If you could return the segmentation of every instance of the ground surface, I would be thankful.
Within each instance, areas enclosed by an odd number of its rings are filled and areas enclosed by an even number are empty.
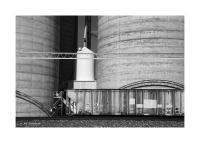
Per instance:
[[[184,127],[184,117],[156,117],[136,116],[69,116],[71,117],[59,118],[16,118],[16,127]]]

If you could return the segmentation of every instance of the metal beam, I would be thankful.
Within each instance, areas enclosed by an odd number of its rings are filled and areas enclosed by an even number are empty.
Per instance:
[[[104,53],[100,54],[92,53],[96,56],[93,59],[97,60],[116,59],[177,59],[184,60],[184,54],[182,53]],[[77,53],[71,53],[53,52],[33,52],[17,51],[16,54],[16,58],[25,59],[48,59],[59,60],[76,59],[90,59],[92,58],[77,58]],[[78,53],[81,54],[92,54],[90,53]]]

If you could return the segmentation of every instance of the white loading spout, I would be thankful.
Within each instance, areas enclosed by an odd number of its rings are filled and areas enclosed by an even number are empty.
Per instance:
[[[78,50],[77,55],[76,72],[76,81],[94,81],[94,53],[86,47],[82,47],[84,48],[81,48],[81,50]]]
[[[86,47],[87,45],[87,25],[85,25],[84,31],[84,35],[83,40],[84,44],[83,47]]]
[[[83,47],[80,47],[77,52],[77,56],[76,71],[76,81],[94,81],[94,55],[93,51],[92,51],[86,47],[87,45],[87,25],[86,23],[84,31],[83,42],[84,42]]]

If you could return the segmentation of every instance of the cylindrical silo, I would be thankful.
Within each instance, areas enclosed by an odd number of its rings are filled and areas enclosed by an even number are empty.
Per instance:
[[[52,102],[52,91],[57,90],[58,80],[58,61],[54,60],[40,60],[22,59],[16,58],[16,89],[27,94],[31,96],[46,106],[50,105]],[[59,50],[59,21],[58,17],[48,16],[16,16],[16,51],[35,52],[54,52]],[[16,115],[17,117],[48,116],[41,111],[35,106],[26,101],[20,99],[16,99]]]
[[[178,57],[184,54],[184,16],[99,16],[98,19],[98,45],[97,52],[99,56],[104,57],[111,57],[113,59],[99,60],[97,66],[97,88],[119,88],[125,85],[135,82],[145,80],[166,80],[176,82],[183,84],[184,82],[184,60]],[[117,53],[114,55],[109,55],[109,53]],[[124,55],[121,53],[125,53]],[[115,58],[120,57],[122,58]]]

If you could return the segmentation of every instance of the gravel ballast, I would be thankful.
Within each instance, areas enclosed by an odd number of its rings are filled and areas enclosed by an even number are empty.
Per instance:
[[[150,116],[152,117],[146,116],[97,116],[68,116],[70,117],[58,118],[54,118],[36,117],[20,118],[16,118],[16,127],[184,127],[184,117],[156,117]]]

